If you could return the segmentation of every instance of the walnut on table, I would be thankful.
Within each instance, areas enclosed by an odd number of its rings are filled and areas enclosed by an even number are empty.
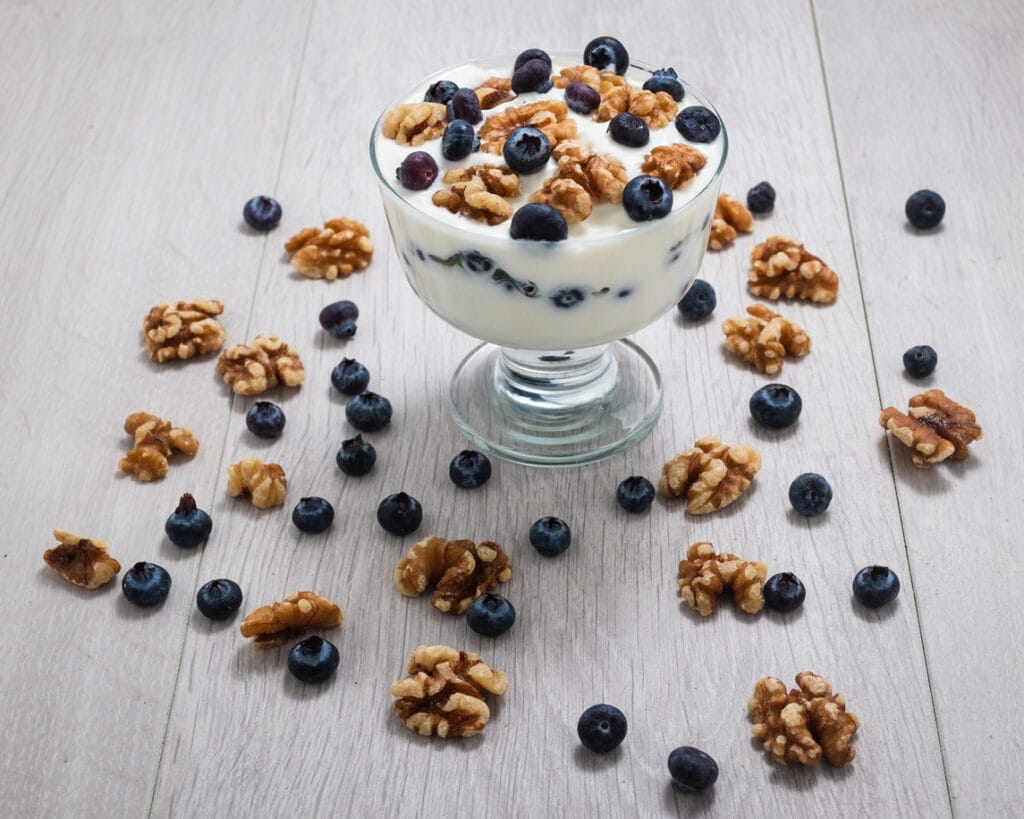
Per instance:
[[[151,308],[144,319],[143,326],[144,339],[149,359],[159,363],[177,359],[185,360],[220,349],[226,338],[225,329],[216,317],[223,312],[223,304],[216,300],[197,300],[193,302],[179,301],[162,303]]]
[[[682,143],[669,144],[671,145],[656,146],[645,157],[641,165],[641,171],[645,174],[659,177],[673,189],[677,189],[690,180],[706,165],[707,159],[701,151]]]
[[[508,689],[507,675],[487,666],[479,655],[440,645],[421,645],[415,649],[408,664],[408,677],[394,683],[391,688],[392,695],[398,698],[393,705],[394,711],[406,726],[424,736],[435,734],[443,738],[474,735],[482,732],[490,718],[490,711],[485,700],[485,694],[503,695]]]
[[[732,317],[723,322],[721,329],[725,336],[726,348],[747,362],[754,364],[758,371],[771,375],[781,370],[786,353],[800,358],[811,351],[811,340],[803,328],[760,304],[747,307],[748,317]]]
[[[686,495],[688,513],[698,515],[717,511],[735,501],[749,486],[761,466],[761,456],[753,447],[743,445],[729,446],[710,435],[697,441],[691,449],[679,453],[663,465],[658,487],[661,494],[670,498]]]
[[[774,300],[781,298],[794,298],[819,303],[833,303],[837,297],[839,280],[837,274],[820,259],[807,251],[803,245],[791,238],[780,236],[771,236],[765,242],[757,244],[751,252],[751,269],[748,275],[748,289],[753,295]]]
[[[435,192],[432,196],[432,203],[453,213],[459,213],[472,219],[492,225],[500,224],[513,216],[514,208],[506,199],[520,195],[520,177],[505,165],[480,164],[464,168],[451,169],[444,174],[442,181],[450,187]]]
[[[300,591],[281,601],[255,609],[246,616],[240,627],[242,637],[253,637],[253,647],[266,648],[281,645],[307,630],[334,628],[342,623],[343,618],[339,605],[311,591]]]
[[[481,141],[481,151],[493,154],[502,154],[505,141],[512,131],[523,126],[532,126],[542,131],[547,137],[553,148],[561,141],[575,137],[577,130],[576,121],[568,117],[568,107],[562,100],[549,99],[510,107],[487,117],[478,130],[478,135]]]
[[[290,387],[301,385],[305,375],[303,364],[296,349],[274,335],[258,335],[250,345],[236,344],[223,351],[218,359],[217,370],[236,394],[247,395],[259,394],[276,385],[279,381]]]
[[[145,412],[136,412],[131,414],[124,420],[124,431],[133,436],[134,445],[124,458],[119,461],[120,470],[127,473],[134,473],[139,480],[146,482],[162,478],[166,475],[169,467],[168,457],[177,451],[192,457],[198,450],[199,442],[188,428],[173,427],[171,422]]]
[[[235,464],[228,465],[228,474],[227,491],[230,496],[235,497],[247,496],[257,508],[268,508],[283,504],[286,493],[287,480],[283,469],[278,463],[265,463],[255,457],[248,457]]]
[[[355,271],[365,269],[370,263],[374,249],[367,226],[355,220],[340,217],[325,221],[323,228],[308,227],[301,230],[286,241],[284,247],[287,252],[292,253],[291,264],[302,274],[311,278],[321,278],[332,281],[340,277],[345,278]]]
[[[387,112],[382,123],[382,133],[387,138],[392,139],[405,146],[416,146],[442,136],[447,120],[446,106],[438,103],[423,102],[397,104]]]
[[[709,234],[708,250],[720,250],[735,240],[739,232],[750,233],[753,229],[753,216],[742,202],[723,193],[718,196]]]
[[[912,461],[918,468],[927,468],[950,457],[957,460],[967,459],[969,444],[983,437],[983,429],[977,424],[974,412],[946,396],[941,390],[931,389],[910,399],[908,414],[904,414],[892,407],[884,409],[879,419],[880,425],[912,450]]]
[[[71,583],[87,589],[95,589],[105,584],[117,575],[121,567],[118,561],[108,554],[108,547],[105,541],[80,537],[63,530],[55,529],[52,534],[59,544],[44,551],[43,558],[48,566]]]
[[[696,542],[689,547],[686,558],[678,564],[678,585],[680,593],[687,603],[702,616],[709,616],[716,609],[719,596],[727,585],[732,590],[735,602],[746,613],[758,613],[764,606],[763,585],[767,575],[766,563],[746,561],[732,553],[715,554],[713,544],[706,542]]]
[[[602,98],[598,108],[592,118],[597,122],[607,122],[619,114],[628,112],[637,116],[644,120],[651,129],[662,129],[673,121],[678,111],[678,105],[671,95],[663,91],[654,92],[627,84],[609,88],[606,93],[602,93]]]
[[[510,560],[499,544],[487,541],[476,544],[470,540],[449,540],[435,536],[430,536],[414,544],[396,566],[394,576],[396,587],[404,596],[417,597],[434,583],[431,604],[441,612],[461,615],[476,598],[510,579],[512,572]]]

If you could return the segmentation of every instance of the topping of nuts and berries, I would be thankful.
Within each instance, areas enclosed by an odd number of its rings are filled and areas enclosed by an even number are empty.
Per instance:
[[[343,617],[338,605],[312,591],[300,591],[281,601],[255,609],[247,615],[240,626],[242,637],[253,637],[253,647],[262,648],[277,646],[292,639],[306,630],[335,628],[342,623]]]
[[[336,218],[325,221],[323,228],[309,227],[303,229],[288,239],[284,246],[286,251],[293,254],[291,261],[296,270],[309,278],[321,278],[332,281],[339,277],[346,278],[354,271],[366,269],[371,260],[374,248],[369,236],[368,228],[360,222],[345,218]]]
[[[761,457],[753,447],[743,445],[729,446],[709,435],[697,441],[692,449],[679,453],[664,465],[658,487],[661,494],[670,498],[686,495],[687,501],[687,512],[696,515],[709,513],[725,507],[737,499],[748,487],[761,466]]]
[[[461,615],[475,598],[486,591],[490,591],[511,578],[511,562],[499,544],[488,541],[476,544],[469,540],[450,541],[440,537],[430,536],[413,545],[397,565],[394,575],[396,586],[403,595],[410,597],[420,596],[431,584],[436,584],[430,603],[441,612]]]
[[[781,298],[793,298],[820,303],[831,303],[836,300],[839,282],[837,274],[820,259],[807,251],[804,246],[793,239],[781,236],[773,236],[755,246],[751,252],[751,269],[748,276],[748,289],[753,295],[774,300]]]
[[[290,387],[298,386],[304,379],[305,372],[299,355],[295,348],[273,335],[258,335],[250,345],[236,344],[222,352],[217,364],[217,370],[237,395],[256,395],[276,385],[279,381]]]
[[[124,430],[134,438],[134,446],[118,464],[122,472],[133,472],[140,481],[150,481],[165,477],[168,470],[168,457],[176,450],[192,457],[198,450],[199,442],[188,428],[177,428],[172,426],[171,422],[145,412],[137,412],[129,415],[124,422]]]
[[[801,357],[810,352],[811,341],[805,331],[793,322],[772,311],[764,305],[756,304],[747,307],[748,317],[733,317],[722,323],[722,330],[726,338],[726,348],[744,360],[755,365],[758,371],[771,375],[781,370],[784,356],[788,354]]]
[[[78,536],[64,530],[54,529],[53,535],[59,543],[44,552],[43,558],[47,565],[69,582],[87,589],[96,589],[114,578],[121,569],[119,562],[108,554],[106,542]]]
[[[228,466],[227,492],[232,497],[246,496],[250,498],[252,504],[258,508],[268,508],[283,504],[286,492],[287,480],[283,469],[279,464],[271,463],[266,464],[255,457],[248,457],[237,463]]]
[[[731,553],[716,554],[713,545],[707,542],[696,542],[689,547],[686,559],[680,561],[678,569],[678,585],[680,593],[687,603],[703,617],[712,614],[717,606],[718,598],[727,585],[732,590],[736,604],[747,613],[758,613],[764,606],[763,586],[767,575],[766,563],[746,561]]]
[[[741,202],[725,194],[720,194],[717,201],[713,217],[709,236],[708,249],[718,251],[735,240],[739,232],[750,233],[753,228],[753,216]]]
[[[913,450],[912,459],[916,466],[923,468],[951,457],[957,460],[968,458],[968,445],[981,438],[984,430],[977,424],[974,412],[949,398],[941,390],[932,389],[910,398],[908,415],[901,413],[892,407],[884,409],[879,419],[880,424],[896,438]]]
[[[433,102],[397,104],[386,113],[382,125],[382,132],[384,136],[406,146],[417,146],[427,141],[435,139],[442,135],[447,120],[446,105]]]
[[[159,363],[177,359],[188,359],[220,349],[226,337],[224,328],[216,317],[223,312],[223,304],[216,300],[197,300],[193,302],[178,301],[162,303],[151,308],[144,319],[143,330],[147,353],[150,359]]]

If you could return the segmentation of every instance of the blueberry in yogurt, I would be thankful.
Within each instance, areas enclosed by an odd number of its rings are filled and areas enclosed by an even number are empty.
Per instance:
[[[660,92],[668,93],[677,103],[683,99],[685,92],[683,86],[678,80],[678,74],[672,67],[655,70],[650,78],[644,82],[642,88],[655,93]]]
[[[513,215],[510,226],[510,236],[514,239],[522,239],[538,241],[557,241],[564,240],[568,234],[568,227],[565,219],[560,212],[550,205],[538,203],[529,203],[519,208]]]
[[[644,175],[640,175],[630,180],[623,192],[622,203],[629,217],[635,221],[648,221],[664,217],[671,211],[673,199],[672,191],[664,181],[657,177]]]
[[[716,115],[704,106],[691,106],[683,109],[677,114],[675,122],[677,129],[683,137],[692,142],[703,143],[709,143],[715,140],[721,131],[721,124]]]

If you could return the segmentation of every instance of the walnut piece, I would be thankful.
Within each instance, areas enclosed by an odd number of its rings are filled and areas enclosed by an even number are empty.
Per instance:
[[[226,337],[225,330],[217,318],[223,311],[223,304],[216,300],[197,300],[193,302],[178,301],[162,303],[151,308],[144,319],[143,332],[148,356],[151,360],[160,363],[176,359],[190,359],[195,356],[216,351],[223,345]]]
[[[761,457],[755,448],[744,445],[728,446],[714,437],[709,436],[699,439],[692,448],[676,455],[663,466],[659,484],[659,493],[670,498],[686,495],[688,513],[698,515],[717,511],[735,501],[748,487],[761,466]]]
[[[339,606],[311,591],[300,591],[282,601],[255,609],[246,616],[240,627],[242,637],[253,637],[253,647],[262,648],[277,646],[293,639],[306,630],[334,628],[340,625],[343,619]]]
[[[134,473],[139,480],[146,482],[162,478],[167,474],[169,464],[168,458],[175,450],[192,457],[198,450],[199,442],[188,428],[176,428],[168,421],[146,412],[137,412],[130,414],[124,421],[124,431],[133,436],[134,444],[131,450],[119,462],[119,468],[126,473]]]
[[[833,303],[837,297],[839,280],[837,274],[820,259],[807,251],[802,244],[791,238],[780,236],[771,236],[765,242],[757,244],[751,252],[751,269],[748,275],[748,289],[753,295],[774,300],[781,298],[794,298],[819,303]]]
[[[620,203],[624,188],[629,179],[628,174],[622,162],[610,154],[596,154],[575,140],[564,140],[553,149],[552,154],[557,163],[556,175],[544,181],[541,188],[530,197],[530,202],[548,204],[560,211],[568,224],[575,224],[590,216],[594,201],[605,201],[615,204]]]
[[[247,457],[237,463],[228,466],[228,477],[227,490],[229,495],[233,497],[245,496],[250,498],[252,504],[258,508],[268,508],[283,504],[286,493],[287,480],[283,468],[277,463],[265,463],[255,457]]]
[[[478,131],[482,152],[502,155],[505,140],[517,128],[528,125],[538,128],[547,136],[552,148],[562,141],[573,138],[576,134],[577,128],[575,120],[567,118],[568,108],[562,100],[549,99],[521,105],[509,107],[498,113],[490,115],[481,125]]]
[[[678,585],[680,593],[687,603],[702,616],[708,616],[714,612],[718,598],[726,586],[731,587],[736,604],[746,613],[758,613],[764,606],[763,587],[767,572],[766,563],[746,561],[731,553],[715,554],[713,544],[706,542],[696,542],[689,547],[686,559],[680,561],[678,569]]]
[[[490,718],[490,711],[485,700],[485,694],[503,695],[508,689],[507,675],[487,666],[479,655],[440,645],[421,645],[415,649],[407,665],[409,676],[392,684],[391,695],[398,698],[393,705],[395,712],[406,726],[424,736],[435,734],[443,738],[474,735],[482,732]]]
[[[382,125],[382,132],[384,136],[406,146],[416,146],[428,141],[441,137],[445,128],[447,116],[445,105],[427,102],[397,104],[386,113]]]
[[[796,675],[798,687],[787,692],[784,683],[776,677],[764,677],[756,683],[753,696],[748,703],[748,711],[753,723],[752,736],[763,742],[765,750],[782,766],[794,761],[807,766],[817,765],[823,754],[831,765],[838,767],[851,763],[857,754],[851,739],[861,724],[854,714],[846,712],[844,699],[840,693],[833,694],[830,682],[814,672],[806,671]]]
[[[673,121],[678,111],[678,105],[670,95],[663,91],[654,92],[626,84],[611,87],[606,93],[602,92],[602,98],[598,108],[592,118],[597,122],[608,122],[620,113],[631,113],[643,119],[651,129],[663,128]]]
[[[474,89],[480,106],[481,110],[488,110],[515,98],[516,94],[511,90],[511,78],[499,77],[490,77]]]
[[[114,578],[119,572],[121,567],[118,561],[109,555],[106,542],[88,538],[83,538],[63,530],[55,529],[52,534],[59,543],[44,552],[43,558],[48,566],[69,582],[87,589],[96,589]]]
[[[974,412],[949,398],[941,390],[931,389],[910,399],[908,414],[904,414],[892,407],[884,409],[879,419],[880,425],[912,450],[912,462],[920,468],[928,468],[931,464],[943,461],[950,457],[957,460],[967,459],[969,444],[983,437],[983,429],[977,424]]]
[[[436,584],[430,602],[439,611],[452,614],[462,614],[477,597],[511,578],[511,562],[499,544],[487,541],[476,544],[470,540],[450,541],[440,537],[430,536],[413,545],[397,565],[394,574],[395,584],[402,594],[409,597],[418,597],[431,585]]]
[[[789,354],[800,358],[811,351],[811,341],[804,329],[759,303],[747,308],[748,317],[732,317],[723,322],[721,329],[725,336],[726,348],[744,360],[755,365],[758,371],[772,375],[782,369],[784,355]]]
[[[597,68],[587,65],[577,65],[561,69],[560,73],[552,77],[553,85],[558,88],[565,88],[572,83],[579,82],[590,86],[596,90],[600,91],[602,80],[601,72]]]
[[[236,394],[255,395],[263,392],[281,382],[290,387],[298,386],[304,379],[304,368],[297,350],[289,344],[280,340],[276,335],[258,335],[250,345],[236,344],[223,351],[218,359],[217,370]]]
[[[753,216],[743,203],[725,194],[720,194],[717,200],[709,235],[708,250],[719,250],[735,240],[739,232],[750,233],[753,228]]]
[[[645,174],[659,177],[673,189],[677,189],[690,180],[705,166],[707,160],[704,154],[691,146],[681,143],[657,146],[646,155],[641,165],[641,171]]]
[[[354,220],[341,217],[325,221],[323,228],[309,227],[303,229],[288,239],[283,248],[292,255],[291,263],[302,274],[311,278],[321,278],[332,281],[339,277],[345,278],[355,271],[365,269],[370,263],[374,249],[366,225]]]
[[[449,188],[436,191],[431,198],[434,205],[491,225],[501,224],[512,216],[514,208],[506,199],[520,194],[520,177],[507,167],[490,164],[481,164],[463,168],[458,168],[447,171],[442,180]]]

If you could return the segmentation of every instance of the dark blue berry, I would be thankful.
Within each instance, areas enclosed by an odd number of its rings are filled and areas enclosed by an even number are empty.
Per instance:
[[[765,604],[768,608],[781,612],[793,611],[802,605],[806,596],[805,586],[794,573],[785,572],[773,575],[766,581],[763,587],[763,593]]]
[[[197,607],[202,614],[211,620],[222,620],[226,619],[239,609],[243,600],[243,594],[238,584],[229,579],[222,578],[209,581],[198,590],[196,601]]]
[[[538,203],[529,203],[519,208],[513,215],[510,226],[510,238],[540,241],[557,241],[564,240],[568,234],[568,226],[565,219],[559,211],[550,205]]]
[[[400,183],[406,188],[412,190],[424,190],[430,187],[437,178],[439,171],[436,161],[430,154],[424,151],[413,151],[405,157],[400,165],[396,170],[396,175]]]
[[[612,139],[619,144],[629,147],[641,147],[647,144],[650,138],[649,129],[645,121],[637,115],[627,112],[622,112],[613,117],[608,126],[608,132]]]
[[[164,601],[168,594],[171,584],[171,578],[168,572],[160,566],[149,562],[138,562],[125,573],[122,579],[122,590],[125,598],[133,604],[144,607],[154,606]]]
[[[279,203],[271,197],[261,196],[256,196],[246,202],[243,211],[243,220],[252,228],[259,231],[269,231],[277,226],[282,216],[282,209]]]
[[[495,637],[509,630],[515,621],[516,613],[511,603],[503,595],[492,592],[485,592],[474,600],[466,611],[466,619],[469,626],[474,632],[489,637]]]
[[[531,60],[540,60],[546,63],[549,72],[552,66],[552,60],[545,50],[537,48],[531,48],[523,51],[515,59],[513,67],[514,72]]]
[[[197,508],[194,498],[191,494],[185,493],[180,498],[178,506],[165,522],[165,531],[169,539],[176,545],[180,547],[194,547],[205,541],[209,536],[212,530],[212,520],[207,512]]]
[[[575,112],[583,115],[590,114],[600,106],[600,95],[598,91],[588,84],[580,82],[572,82],[565,88],[565,100],[568,107]]]
[[[547,516],[534,522],[529,531],[529,540],[532,546],[541,554],[546,557],[554,557],[564,552],[569,548],[571,541],[571,532],[569,526],[562,519],[552,516]]]
[[[776,196],[776,192],[772,185],[766,181],[762,181],[750,189],[747,193],[747,205],[750,211],[754,213],[766,213],[773,210]]]
[[[457,487],[469,489],[480,487],[490,479],[492,472],[492,467],[490,461],[483,453],[473,450],[463,450],[452,459],[449,468],[449,477]]]
[[[476,273],[483,273],[490,272],[494,267],[494,261],[478,251],[473,250],[466,253],[464,257],[464,262],[466,269]]]
[[[245,419],[247,428],[256,436],[266,438],[277,438],[282,434],[286,421],[285,415],[279,406],[269,401],[258,401],[247,411]]]
[[[666,216],[672,210],[673,198],[672,191],[664,181],[657,177],[642,175],[630,179],[623,192],[622,202],[628,216],[635,221],[648,221]]]
[[[337,338],[351,338],[356,332],[357,327],[356,322],[359,315],[358,305],[349,300],[341,300],[327,305],[319,312],[319,321],[321,326]]]
[[[578,720],[577,731],[582,744],[588,749],[596,753],[608,753],[620,745],[627,733],[627,720],[622,711],[610,704],[597,704],[586,709]]]
[[[910,376],[917,378],[922,378],[932,374],[937,366],[937,352],[929,345],[920,345],[908,349],[903,355],[903,365]]]
[[[562,288],[550,296],[550,300],[558,307],[563,308],[570,308],[582,302],[586,296],[584,291],[579,288]]]
[[[333,368],[331,375],[331,384],[341,393],[352,396],[357,395],[364,391],[370,380],[370,374],[366,367],[355,359],[345,358]]]
[[[305,683],[322,683],[334,674],[340,664],[340,656],[337,647],[329,641],[317,636],[311,636],[294,645],[289,652],[288,659],[288,669],[296,678]]]
[[[815,473],[803,473],[793,480],[789,488],[789,499],[795,511],[802,516],[811,517],[823,513],[828,507],[832,499],[832,488],[824,477]]]
[[[715,140],[721,131],[721,124],[717,116],[704,106],[691,106],[681,110],[676,117],[675,122],[677,129],[684,138],[692,142],[703,143],[709,143]]]
[[[905,213],[907,218],[913,226],[919,229],[930,229],[936,227],[942,220],[945,210],[945,202],[939,194],[930,190],[924,189],[916,192],[909,197],[905,206]]]
[[[802,399],[795,389],[784,384],[772,383],[760,388],[752,394],[749,403],[749,410],[754,420],[760,425],[773,429],[781,429],[789,427],[798,420],[802,409]]]
[[[447,105],[447,117],[449,121],[458,120],[463,120],[472,125],[476,125],[484,118],[479,104],[479,100],[474,90],[470,88],[461,88],[456,91]]]
[[[685,93],[683,86],[678,80],[676,71],[672,68],[666,68],[655,70],[650,78],[643,83],[643,89],[653,92],[664,92],[669,94],[676,102],[680,102],[683,98]]]
[[[352,426],[361,431],[370,432],[379,430],[390,423],[392,415],[392,407],[389,400],[375,393],[367,391],[353,397],[347,402],[345,411],[347,419]]]
[[[516,129],[507,137],[503,149],[503,157],[509,168],[520,174],[528,174],[538,171],[547,163],[551,153],[551,144],[546,135],[538,129],[530,126],[524,126]]]
[[[686,321],[698,321],[707,317],[713,312],[717,304],[716,292],[711,284],[699,278],[694,280],[678,304],[677,309]]]
[[[377,510],[377,521],[387,531],[396,535],[403,536],[414,532],[422,522],[423,510],[418,500],[404,492],[399,492],[388,496],[381,501]]]
[[[424,95],[424,101],[427,102],[446,105],[453,97],[459,87],[456,83],[446,80],[440,80],[430,85]]]
[[[543,93],[551,89],[552,85],[551,76],[551,62],[538,58],[528,60],[514,70],[511,79],[511,85],[512,91],[518,94],[530,92],[538,92]]]
[[[855,575],[852,586],[854,597],[860,604],[870,608],[878,608],[887,604],[898,596],[900,589],[900,582],[896,574],[889,567],[874,565],[863,568]]]
[[[643,476],[629,476],[618,485],[616,492],[616,500],[621,507],[630,513],[642,513],[649,509],[655,498],[655,490],[653,484]]]
[[[442,138],[441,147],[442,156],[449,161],[458,161],[467,157],[480,148],[480,141],[472,126],[464,120],[454,120],[446,125]]]
[[[304,532],[311,533],[320,533],[327,529],[333,521],[335,514],[333,507],[327,500],[321,497],[302,497],[293,509],[292,518],[293,522],[297,528]]]
[[[712,785],[717,780],[719,773],[718,765],[712,757],[703,751],[690,746],[682,746],[674,749],[668,757],[668,768],[674,787],[683,792],[698,792]]]
[[[343,473],[352,476],[361,476],[366,474],[374,467],[376,460],[376,453],[374,448],[370,443],[363,440],[361,436],[357,434],[354,438],[344,440],[336,456],[337,465]]]
[[[612,36],[602,36],[592,40],[585,46],[583,60],[585,64],[596,68],[600,71],[611,70],[620,75],[624,75],[630,65],[629,54],[621,42]]]

